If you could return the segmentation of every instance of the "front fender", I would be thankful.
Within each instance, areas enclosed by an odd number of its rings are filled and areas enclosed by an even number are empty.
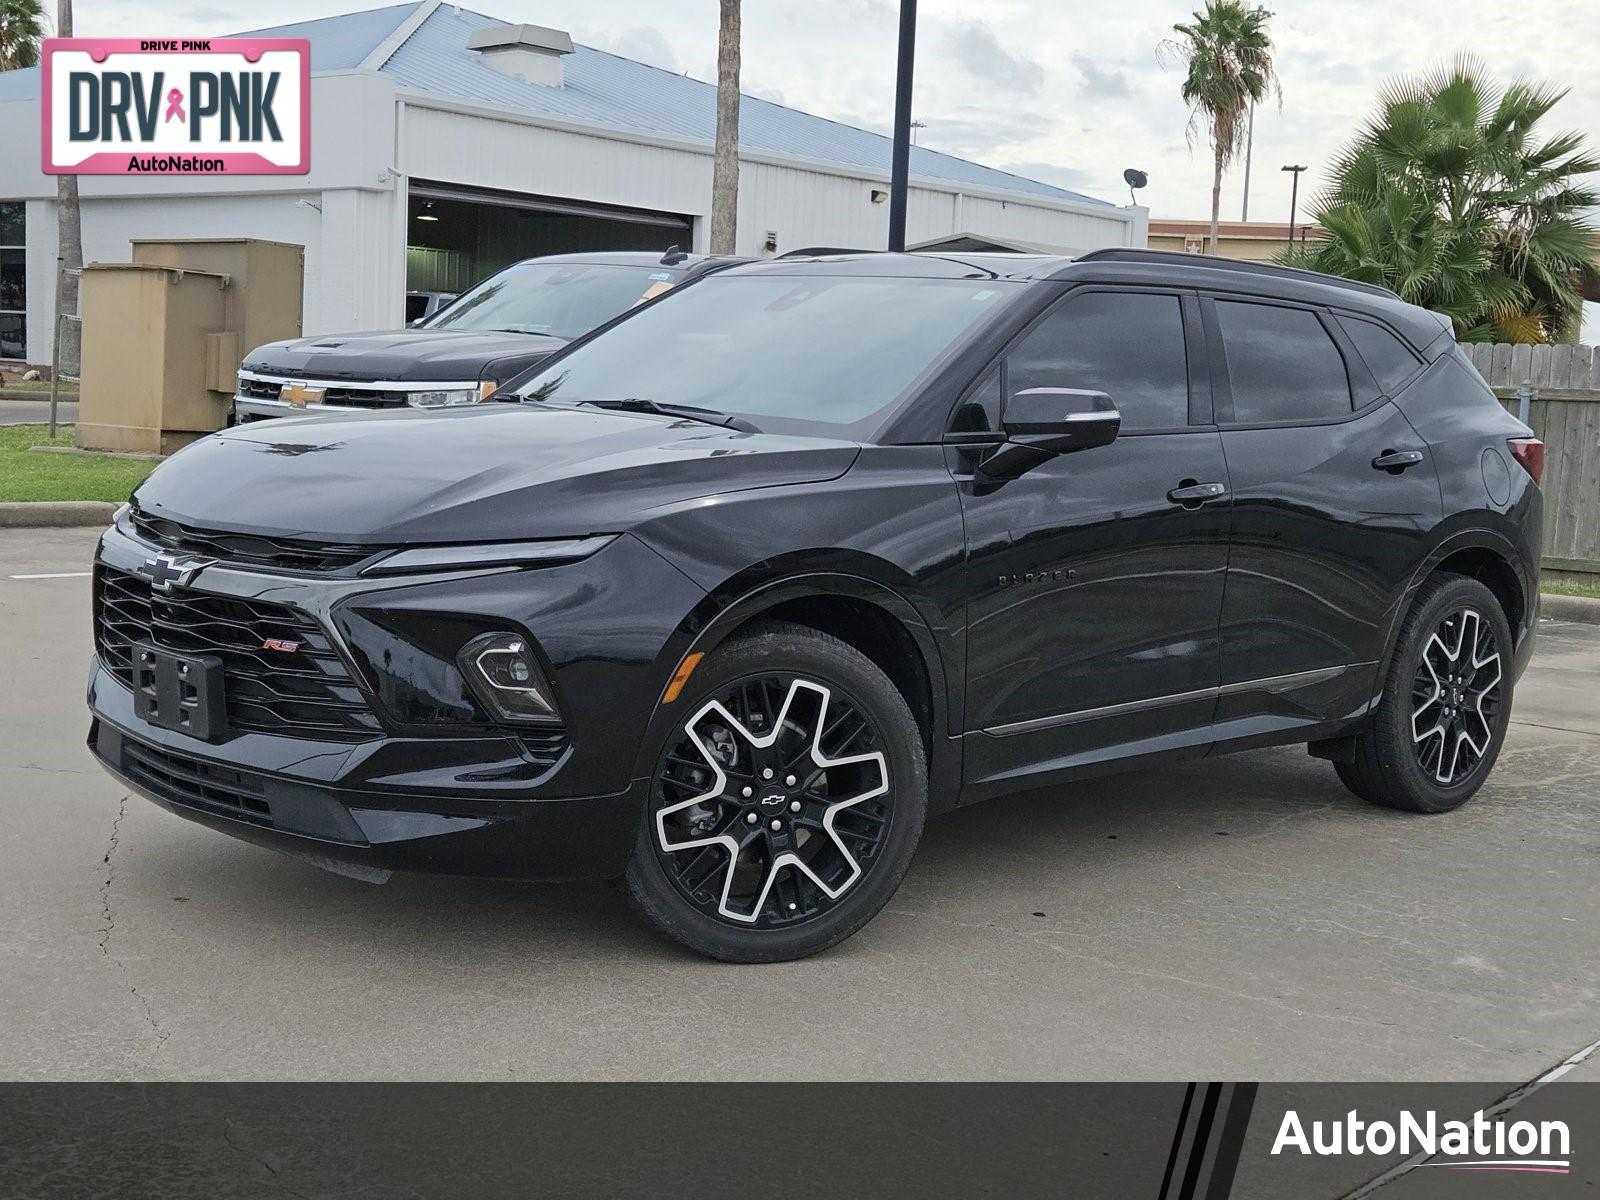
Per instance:
[[[914,598],[878,579],[837,569],[776,561],[756,565],[708,595],[684,621],[669,643],[672,652],[662,656],[661,689],[642,740],[634,776],[645,779],[654,768],[654,751],[681,715],[676,704],[665,700],[666,689],[681,664],[690,654],[709,654],[752,621],[790,602],[817,597],[843,597],[873,606],[892,618],[911,636],[928,679],[931,726],[929,776],[935,808],[952,807],[960,781],[960,740],[951,736],[952,722],[959,722],[960,699],[964,693],[959,667],[963,659],[958,635],[927,597]]]
[[[1398,603],[1392,606],[1390,619],[1385,634],[1383,653],[1375,683],[1375,693],[1369,705],[1375,705],[1388,674],[1405,616],[1409,611],[1422,584],[1447,559],[1464,550],[1486,550],[1504,561],[1515,574],[1525,599],[1527,618],[1525,630],[1513,630],[1513,637],[1520,637],[1518,648],[1519,668],[1526,663],[1522,648],[1531,645],[1529,638],[1537,618],[1538,598],[1537,565],[1529,563],[1528,556],[1509,531],[1492,528],[1481,524],[1458,524],[1439,539],[1409,577]],[[1463,516],[1458,522],[1471,519]]]

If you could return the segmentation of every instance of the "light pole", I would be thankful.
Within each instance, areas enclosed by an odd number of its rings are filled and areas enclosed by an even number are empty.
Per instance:
[[[899,43],[889,205],[888,250],[897,252],[905,250],[905,234],[911,129],[912,86],[916,15],[916,0],[900,0]]]
[[[1288,233],[1288,244],[1292,249],[1294,242],[1298,184],[1299,175],[1309,168],[1304,165],[1284,165],[1281,170],[1292,174],[1291,206]]]
[[[1241,211],[1241,222],[1248,221],[1248,208],[1249,198],[1255,102],[1252,98],[1249,108],[1247,132],[1246,157],[1244,167],[1244,182]],[[1263,5],[1258,5],[1252,11],[1260,16],[1265,20],[1274,14]]]

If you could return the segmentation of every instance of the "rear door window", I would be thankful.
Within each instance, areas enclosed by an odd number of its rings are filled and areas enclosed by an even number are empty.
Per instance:
[[[1097,291],[1072,294],[1035,326],[1009,354],[1006,365],[1008,395],[1040,386],[1104,391],[1121,414],[1123,430],[1180,428],[1188,424],[1188,377],[1181,300],[1173,294]]]
[[[1216,300],[1215,310],[1227,365],[1232,401],[1232,422],[1244,424],[1325,420],[1349,415],[1353,406],[1347,369],[1338,347],[1313,310],[1247,302]]]
[[[1385,395],[1392,395],[1415,374],[1420,364],[1420,359],[1408,349],[1402,341],[1387,329],[1375,322],[1345,314],[1336,314],[1336,320],[1354,345]]]

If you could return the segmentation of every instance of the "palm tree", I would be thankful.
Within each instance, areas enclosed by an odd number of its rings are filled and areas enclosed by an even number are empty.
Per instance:
[[[1206,128],[1215,154],[1209,252],[1216,254],[1223,173],[1242,146],[1245,133],[1244,118],[1252,104],[1278,88],[1266,24],[1271,14],[1263,7],[1246,8],[1240,0],[1207,0],[1206,9],[1193,13],[1193,21],[1172,26],[1180,38],[1162,43],[1162,53],[1182,60],[1187,68],[1180,95],[1190,108],[1189,136],[1191,145],[1202,123]]]
[[[39,59],[40,42],[45,33],[45,17],[40,0],[0,0],[0,71],[37,66]]]
[[[730,255],[736,252],[736,219],[739,165],[739,139],[741,0],[720,0],[718,71],[712,193],[712,211],[709,247],[712,254]]]
[[[1577,132],[1542,136],[1535,127],[1566,94],[1564,90],[1520,80],[1500,89],[1481,64],[1463,57],[1422,78],[1401,80],[1383,90],[1379,111],[1335,163],[1332,186],[1319,200],[1315,218],[1329,233],[1326,241],[1286,254],[1295,264],[1389,287],[1408,300],[1448,314],[1462,340],[1536,342],[1571,339],[1581,319],[1582,282],[1599,268],[1586,211],[1600,203],[1600,193],[1580,177],[1600,171],[1600,163]]]

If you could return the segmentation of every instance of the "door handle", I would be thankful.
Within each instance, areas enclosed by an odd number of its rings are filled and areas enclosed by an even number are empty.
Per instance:
[[[1198,507],[1206,502],[1224,496],[1228,490],[1224,484],[1217,482],[1198,483],[1192,480],[1183,480],[1180,485],[1166,493],[1169,501],[1190,508]]]
[[[1387,450],[1373,459],[1371,464],[1374,469],[1386,470],[1393,474],[1399,474],[1409,467],[1421,463],[1424,456],[1420,451],[1410,450],[1401,451]]]

